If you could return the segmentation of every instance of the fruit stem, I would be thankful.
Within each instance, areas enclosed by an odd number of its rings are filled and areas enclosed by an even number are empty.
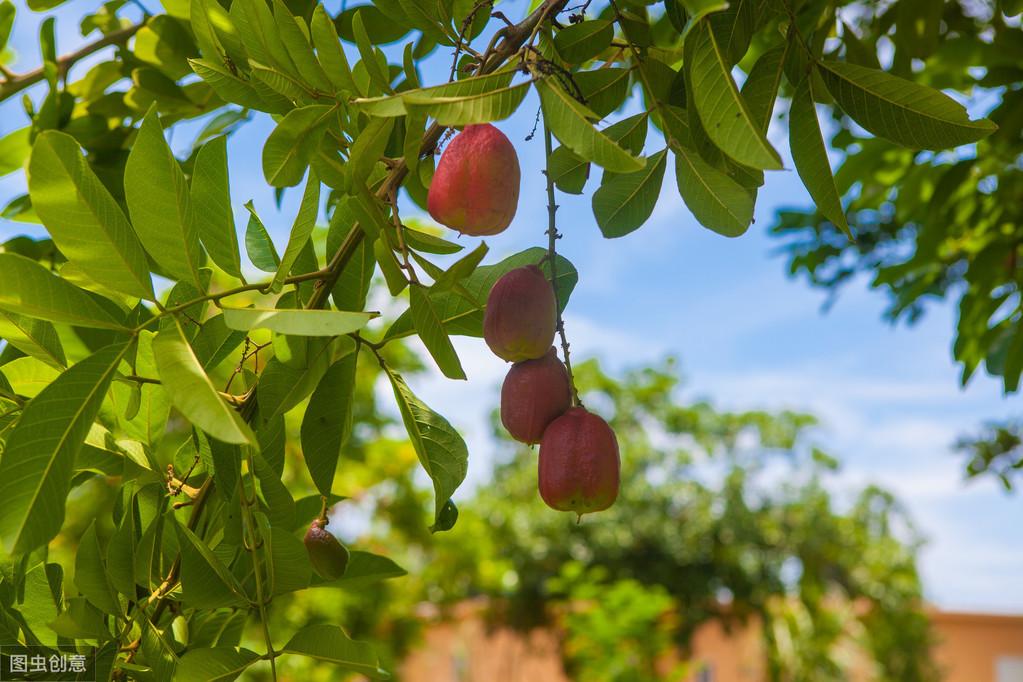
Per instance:
[[[556,229],[556,212],[558,208],[555,202],[554,184],[550,170],[550,160],[552,153],[552,135],[544,117],[544,133],[546,164],[544,171],[548,201],[548,253],[546,259],[549,264],[552,288],[554,292],[557,314],[557,321],[556,328],[559,334],[566,368],[571,389],[573,406],[582,406],[574,379],[569,350],[570,346],[566,334],[557,287],[557,263],[556,242],[561,236]]]

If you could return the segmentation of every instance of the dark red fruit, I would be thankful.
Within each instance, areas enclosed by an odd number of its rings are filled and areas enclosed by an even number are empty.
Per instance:
[[[303,540],[313,568],[317,574],[328,580],[335,580],[343,576],[346,570],[350,556],[348,549],[338,541],[336,537],[325,529],[325,520],[318,519],[313,521]]]
[[[549,424],[567,411],[571,406],[571,394],[569,378],[565,366],[557,356],[554,346],[542,358],[516,363],[511,367],[503,383],[501,395],[501,421],[511,436],[517,440],[529,444],[539,443]]]
[[[434,219],[450,228],[471,236],[487,236],[500,233],[509,226],[516,212],[519,194],[520,170],[516,152],[512,144],[502,132],[490,124],[477,124],[468,126],[451,140],[441,157],[431,182],[427,197],[428,210]]]
[[[553,342],[557,321],[557,307],[553,288],[537,265],[530,265],[511,270],[501,277],[490,290],[484,317],[484,339],[495,355],[507,361],[515,362],[543,357]]]
[[[616,436],[605,420],[581,407],[573,407],[549,425],[543,435],[538,459],[539,491],[545,503],[555,510],[574,512],[579,515],[604,510],[614,503],[618,495],[620,476],[620,457]]]

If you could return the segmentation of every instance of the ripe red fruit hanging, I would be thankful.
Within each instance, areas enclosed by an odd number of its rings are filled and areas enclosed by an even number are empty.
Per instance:
[[[540,442],[545,430],[549,424],[567,411],[571,406],[571,392],[568,374],[554,347],[550,347],[549,351],[543,357],[514,364],[510,369],[503,383],[501,394],[501,419],[504,426],[513,438],[524,443],[533,444]]]
[[[510,141],[500,130],[489,124],[476,124],[467,126],[450,141],[439,161],[428,192],[428,211],[434,219],[445,226],[471,236],[486,236],[498,234],[508,227],[516,212],[519,194],[520,170],[516,152]]]
[[[313,521],[303,540],[313,568],[317,574],[328,580],[335,580],[343,576],[346,570],[350,556],[348,549],[338,541],[336,537],[325,529],[325,520],[319,519]]]
[[[514,362],[543,357],[553,342],[557,321],[557,306],[553,289],[541,270],[535,264],[510,270],[496,282],[489,293],[484,320],[484,338],[487,344],[496,355],[507,361]]]
[[[620,471],[620,457],[616,436],[605,420],[581,407],[573,407],[549,425],[543,435],[538,459],[539,491],[545,503],[555,510],[574,512],[579,515],[608,509],[618,496]]]

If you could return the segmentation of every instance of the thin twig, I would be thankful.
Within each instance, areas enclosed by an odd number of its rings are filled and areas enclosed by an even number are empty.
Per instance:
[[[557,323],[556,327],[559,334],[566,368],[568,375],[572,394],[573,404],[577,406],[582,406],[577,390],[572,369],[568,342],[557,289],[557,263],[556,242],[561,236],[556,229],[556,212],[558,207],[555,202],[554,183],[550,169],[550,159],[553,151],[552,137],[549,127],[544,119],[544,132],[546,163],[544,174],[546,178],[546,185],[548,201],[548,252],[546,258],[549,264],[551,275],[551,283],[555,299],[557,314]]]

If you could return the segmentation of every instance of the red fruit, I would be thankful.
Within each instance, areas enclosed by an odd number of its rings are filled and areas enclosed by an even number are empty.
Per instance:
[[[428,211],[434,219],[450,228],[472,236],[486,236],[498,234],[508,227],[516,212],[519,192],[520,170],[516,152],[510,141],[500,130],[489,124],[468,125],[449,142],[439,161],[428,192]]]
[[[604,510],[611,506],[617,498],[619,488],[620,466],[619,450],[615,433],[603,419],[581,407],[573,407],[549,425],[543,435],[538,459],[539,491],[545,503],[555,510],[572,511],[579,515]]]
[[[529,444],[539,443],[549,424],[567,411],[571,406],[571,393],[569,379],[566,368],[557,356],[555,348],[551,347],[542,358],[515,363],[510,369],[503,383],[501,395],[501,420],[510,435],[517,440]]]
[[[515,362],[543,357],[553,342],[557,321],[557,307],[553,288],[539,268],[535,264],[510,270],[496,282],[489,293],[484,320],[484,339],[494,354],[507,361]]]

